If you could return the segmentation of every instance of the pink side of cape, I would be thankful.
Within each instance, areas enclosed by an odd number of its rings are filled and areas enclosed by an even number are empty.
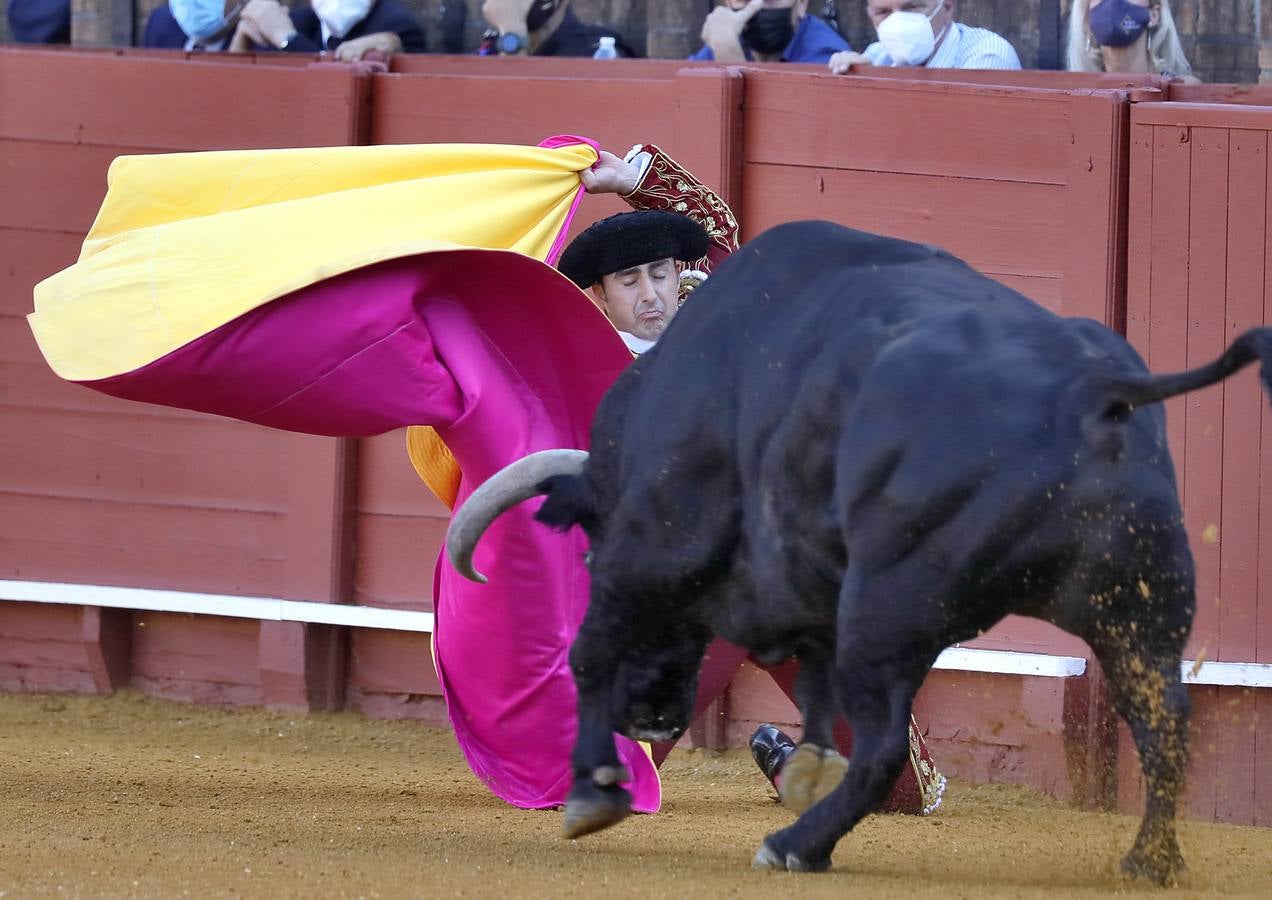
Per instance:
[[[565,278],[538,261],[508,251],[457,250],[387,261],[315,284],[259,308],[136,371],[86,385],[115,396],[215,413],[278,428],[327,435],[364,436],[414,424],[435,426],[463,469],[459,503],[496,470],[530,452],[555,447],[586,448],[591,420],[602,395],[630,362],[630,353],[597,309]],[[576,732],[576,694],[566,654],[588,604],[589,580],[581,561],[585,541],[577,531],[563,537],[532,521],[532,501],[507,513],[492,526],[476,549],[475,564],[490,578],[487,586],[469,583],[440,561],[434,575],[435,654],[444,696],[461,749],[472,769],[499,797],[516,806],[538,808],[563,804],[572,780],[569,759]],[[634,808],[648,812],[659,808],[657,771],[639,745],[619,737],[620,756],[633,773]]]

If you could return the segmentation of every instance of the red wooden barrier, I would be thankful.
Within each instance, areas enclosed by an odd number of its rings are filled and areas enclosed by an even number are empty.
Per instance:
[[[243,59],[145,51],[62,52],[0,49],[0,325],[0,579],[131,585],[426,609],[447,512],[425,490],[407,462],[401,433],[351,443],[282,435],[218,419],[117,401],[60,383],[43,365],[24,322],[33,283],[73,260],[103,193],[106,165],[117,153],[320,144],[466,141],[532,143],[554,133],[583,133],[618,153],[641,140],[660,143],[733,202],[747,236],[786,219],[820,217],[941,245],[1054,309],[1124,325],[1159,370],[1211,357],[1238,327],[1265,319],[1267,110],[1265,93],[1207,86],[1204,96],[1159,81],[1050,73],[877,72],[847,78],[800,66],[724,68],[673,62],[399,57],[384,76],[280,54]],[[107,690],[127,679],[148,692],[213,702],[354,706],[371,714],[442,718],[425,635],[10,603],[0,605],[0,689]],[[1272,662],[1272,562],[1258,552],[1272,434],[1254,381],[1247,377],[1172,410],[1171,433],[1200,568],[1202,604],[1193,649],[1215,660]],[[1029,783],[1095,805],[1112,789],[1103,771],[1113,755],[1099,678],[1035,679],[937,671],[924,688],[919,709],[948,773]],[[1194,687],[1198,707],[1191,815],[1268,823],[1272,786],[1255,763],[1259,737],[1272,744],[1268,693]],[[973,645],[1088,657],[1085,645],[1040,623],[1014,618]],[[757,670],[736,681],[730,709],[735,740],[756,720],[791,714]],[[1123,742],[1118,790],[1124,803],[1137,802],[1134,752]],[[615,198],[589,198],[574,229],[625,206]],[[1227,107],[1146,103],[1165,92],[1171,97],[1225,101]]]
[[[1258,89],[1229,92],[1215,86],[1185,91],[1171,85],[1171,95],[1236,100],[1238,105],[1171,103],[1137,105],[1132,112],[1127,334],[1154,370],[1170,372],[1213,360],[1241,330],[1272,321],[1272,297],[1266,289],[1272,234],[1268,227],[1269,157],[1272,109],[1244,105],[1253,98],[1272,99],[1272,92]],[[1253,370],[1219,385],[1166,403],[1168,432],[1197,570],[1198,611],[1187,653],[1190,657],[1223,662],[1272,662],[1272,564],[1267,550],[1272,526],[1272,419]],[[1272,825],[1272,770],[1258,761],[1272,741],[1272,695],[1267,691],[1225,687],[1192,687],[1194,756],[1189,778],[1188,813],[1201,818]],[[1124,805],[1138,803],[1139,782],[1121,779]],[[1123,765],[1136,757],[1128,748]]]
[[[71,263],[104,195],[106,166],[119,153],[347,144],[363,138],[368,80],[346,67],[326,66],[303,70],[90,53],[0,50],[0,301],[0,403],[6,428],[0,431],[0,539],[5,547],[6,578],[267,595],[313,600],[341,600],[346,534],[332,514],[351,465],[341,442],[272,433],[211,417],[116,401],[60,382],[41,360],[25,322],[34,282]],[[77,608],[52,613],[59,637],[32,643],[32,610],[7,607],[1,624],[0,685],[14,686],[42,668],[45,687],[110,686],[125,678],[154,693],[223,702],[327,705],[339,700],[340,636],[333,630],[293,623],[258,626],[251,622]]]

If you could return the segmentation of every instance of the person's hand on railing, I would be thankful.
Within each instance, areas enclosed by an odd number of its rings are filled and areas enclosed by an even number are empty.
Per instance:
[[[828,66],[831,73],[836,74],[846,74],[852,65],[871,65],[870,60],[863,54],[853,51],[840,51],[833,54],[828,61]]]
[[[386,31],[366,35],[340,43],[333,52],[335,60],[341,62],[353,62],[367,59],[385,61],[393,54],[402,51],[403,45],[400,36],[394,32]]]

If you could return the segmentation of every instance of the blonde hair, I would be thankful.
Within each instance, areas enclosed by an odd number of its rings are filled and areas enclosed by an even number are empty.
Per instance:
[[[1149,8],[1157,7],[1159,11],[1158,24],[1148,30],[1148,51],[1151,70],[1157,74],[1165,72],[1177,77],[1192,75],[1192,69],[1183,51],[1168,0],[1149,0]],[[1066,68],[1071,71],[1104,72],[1101,49],[1092,36],[1088,22],[1090,0],[1071,0],[1067,41]]]

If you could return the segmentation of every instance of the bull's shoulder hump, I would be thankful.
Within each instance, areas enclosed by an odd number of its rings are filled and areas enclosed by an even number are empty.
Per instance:
[[[954,258],[938,247],[859,230],[822,220],[802,220],[782,224],[772,227],[745,244],[741,252],[753,258],[776,254],[798,257],[824,254],[841,265],[867,264],[878,265],[907,262],[936,257]]]

